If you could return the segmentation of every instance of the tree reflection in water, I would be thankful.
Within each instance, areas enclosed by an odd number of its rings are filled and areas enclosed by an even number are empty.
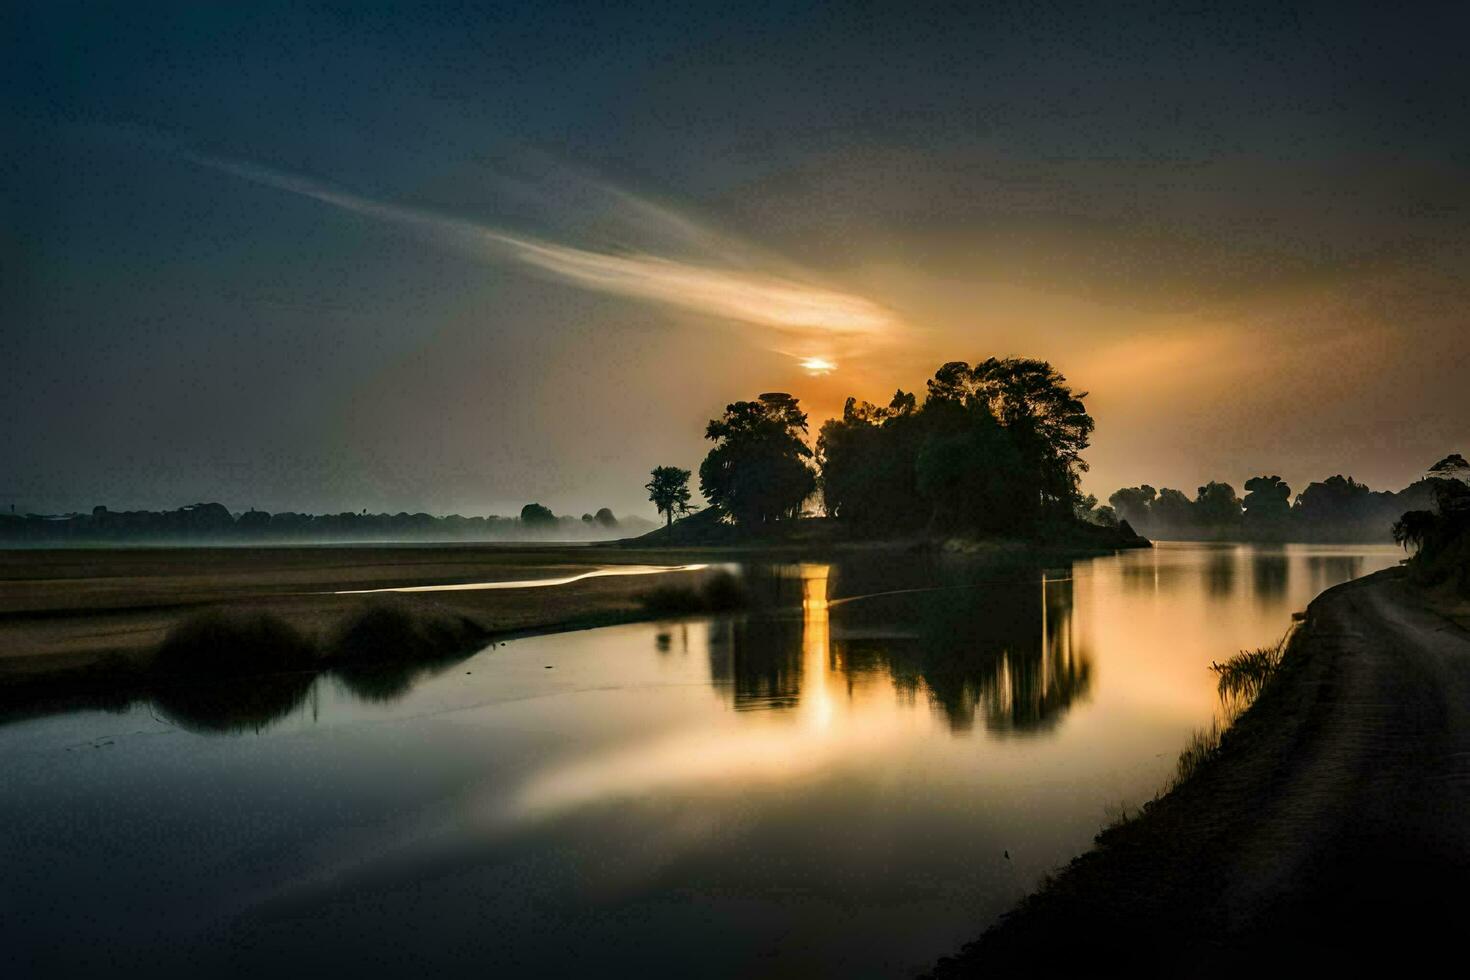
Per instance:
[[[794,708],[800,701],[803,672],[802,652],[806,623],[801,608],[805,591],[801,570],[824,566],[749,566],[744,573],[750,609],[749,614],[722,619],[712,624],[708,646],[712,682],[730,692],[735,710]]]
[[[1252,558],[1253,590],[1258,598],[1269,601],[1280,599],[1285,593],[1289,584],[1290,568],[1286,553],[1281,546],[1259,545]]]
[[[1091,688],[1092,658],[1073,640],[1071,579],[1066,572],[1043,573],[1035,569],[970,569],[920,564],[906,569],[815,565],[789,566],[755,574],[749,585],[758,600],[749,614],[714,622],[711,627],[710,656],[712,681],[729,692],[736,710],[793,708],[805,698],[833,698],[833,682],[850,698],[855,687],[875,675],[887,675],[901,699],[926,698],[956,732],[972,731],[979,716],[987,730],[997,733],[1028,733],[1048,730]]]
[[[1232,595],[1236,588],[1236,572],[1238,557],[1234,546],[1221,545],[1210,551],[1207,559],[1205,579],[1211,596],[1224,597]]]
[[[1314,592],[1320,592],[1335,585],[1352,580],[1363,574],[1363,558],[1359,555],[1310,555],[1306,561]]]

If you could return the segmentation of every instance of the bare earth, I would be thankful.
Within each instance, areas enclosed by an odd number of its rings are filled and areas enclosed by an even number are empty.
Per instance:
[[[329,594],[335,591],[562,577],[605,567],[646,564],[669,565],[712,560],[675,552],[584,546],[453,545],[59,550],[0,550],[0,685],[43,674],[83,668],[113,654],[135,659],[151,653],[174,623],[211,606],[268,611],[309,632],[321,634],[369,597]],[[664,576],[597,577],[550,588],[400,594],[399,601],[457,611],[494,634],[615,622],[638,614],[640,597]],[[686,582],[696,580],[700,572],[679,572]]]
[[[1080,858],[1045,889],[955,958],[939,964],[937,976],[1048,974],[1081,967],[1148,976],[1210,976],[1263,971],[1272,976],[1298,965],[1357,973],[1371,963],[1393,962],[1413,975],[1437,953],[1459,953],[1465,887],[1470,884],[1470,635],[1393,570],[1329,590],[1316,600],[1277,680],[1227,735],[1219,755],[1180,788],[1153,804],[1142,817],[1102,835],[1098,849]]]

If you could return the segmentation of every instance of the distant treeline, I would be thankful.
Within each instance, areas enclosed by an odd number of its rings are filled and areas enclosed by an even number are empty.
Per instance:
[[[1310,484],[1293,498],[1291,488],[1277,476],[1255,476],[1244,483],[1245,496],[1241,497],[1229,483],[1213,481],[1198,488],[1193,498],[1178,490],[1145,485],[1120,489],[1110,496],[1108,505],[1098,506],[1093,499],[1083,506],[1087,516],[1100,524],[1123,519],[1149,538],[1304,541],[1392,541],[1394,523],[1407,511],[1429,509],[1435,499],[1437,486],[1446,479],[1434,474],[1399,491],[1375,491],[1350,477],[1339,475]]]
[[[0,515],[0,544],[172,543],[296,541],[300,542],[546,540],[592,540],[641,534],[656,525],[637,517],[619,520],[608,507],[579,517],[559,516],[540,504],[527,504],[517,517],[453,515],[438,517],[425,513],[369,514],[365,512],[319,515],[251,510],[235,515],[220,503],[199,503],[168,511],[114,511],[99,505],[89,514],[43,515]]]

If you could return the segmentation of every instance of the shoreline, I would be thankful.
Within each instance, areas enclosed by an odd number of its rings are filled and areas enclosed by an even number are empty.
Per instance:
[[[1117,550],[1068,544],[987,541],[961,549],[946,541],[761,542],[713,547],[646,547],[635,540],[595,546],[521,545],[312,545],[271,548],[47,549],[0,550],[0,719],[79,699],[122,698],[145,688],[152,657],[171,629],[197,616],[218,611],[270,616],[316,641],[325,641],[350,618],[377,603],[388,602],[426,621],[454,619],[482,645],[523,636],[589,629],[668,617],[669,612],[645,606],[644,597],[669,575],[698,587],[724,564],[748,561],[794,563],[897,553],[929,553],[941,559],[1044,562],[1080,559]],[[551,587],[452,588],[475,583],[574,579]],[[669,570],[645,575],[586,574],[620,566],[660,566]],[[698,569],[674,568],[694,563],[708,566]]]
[[[1452,948],[1458,903],[1441,900],[1470,881],[1469,783],[1463,753],[1470,740],[1463,696],[1470,692],[1470,636],[1396,567],[1327,590],[1313,600],[1288,644],[1279,670],[1252,705],[1225,731],[1216,750],[1180,783],[1096,836],[1094,848],[1074,859],[956,955],[941,959],[926,977],[945,978],[1070,970],[1108,964],[1110,970],[1145,976],[1224,976],[1247,970],[1307,963],[1314,969],[1360,965],[1362,956],[1387,955],[1398,947]]]

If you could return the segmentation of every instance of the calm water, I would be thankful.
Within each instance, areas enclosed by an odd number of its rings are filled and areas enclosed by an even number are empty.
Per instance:
[[[0,941],[7,975],[133,969],[149,975],[275,973],[558,975],[579,972],[730,976],[908,976],[976,935],[1048,871],[1083,850],[1112,813],[1150,798],[1167,778],[1185,740],[1217,707],[1209,661],[1280,638],[1294,612],[1325,587],[1396,563],[1393,548],[1163,544],[1155,549],[1038,571],[977,568],[957,560],[743,568],[757,607],[744,616],[638,625],[520,640],[435,668],[285,682],[248,703],[190,692],[116,713],[85,711],[0,726]]]

